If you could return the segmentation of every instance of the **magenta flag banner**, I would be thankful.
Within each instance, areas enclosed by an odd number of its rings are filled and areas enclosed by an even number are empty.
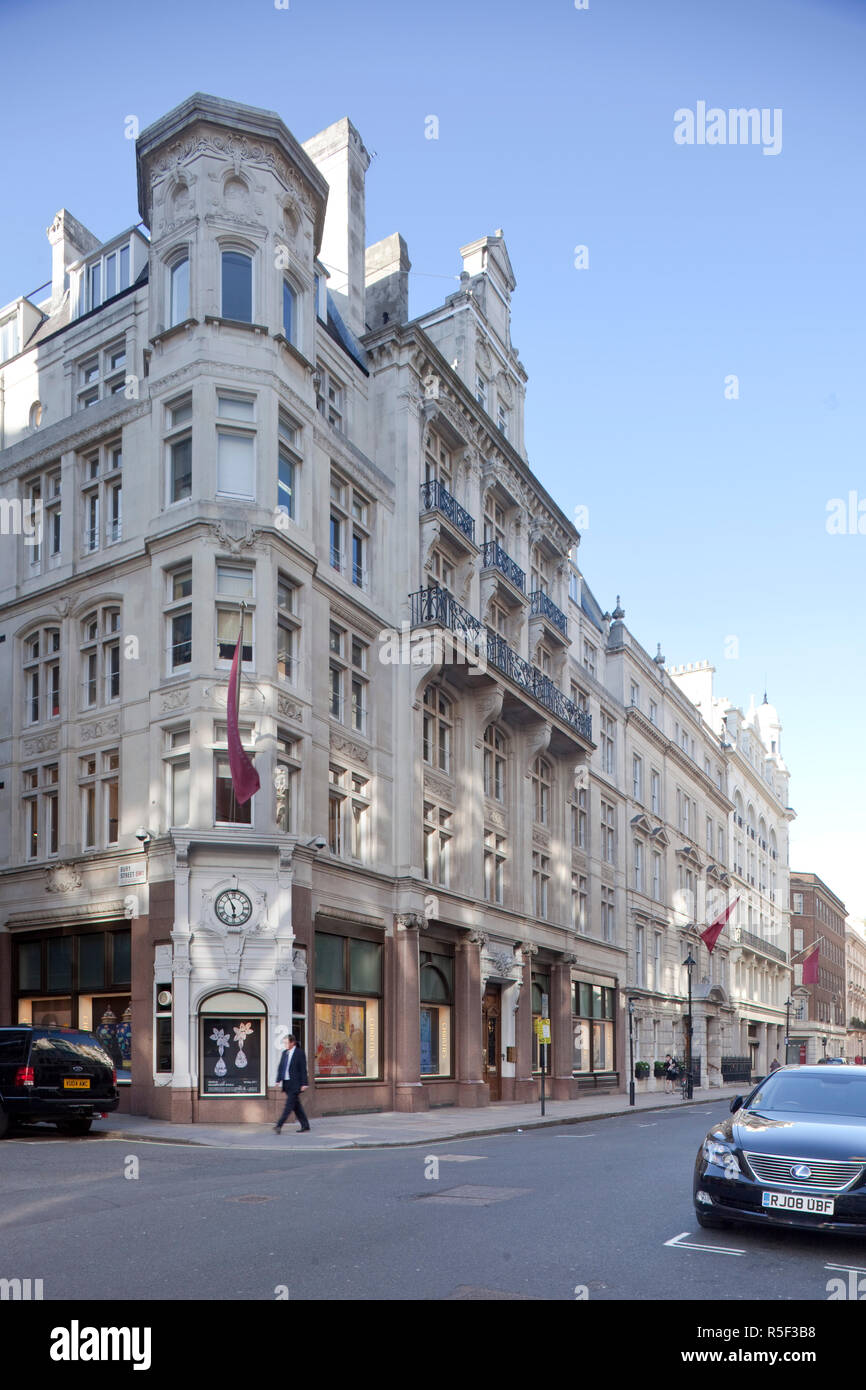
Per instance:
[[[243,613],[240,630],[229,677],[227,708],[227,737],[229,762],[234,794],[238,805],[244,805],[260,788],[260,778],[251,760],[242,745],[238,725],[240,670],[243,641]]]
[[[803,960],[803,967],[802,984],[817,984],[819,979],[819,964],[820,942],[809,955]]]
[[[701,939],[711,954],[722,931],[739,899],[739,895],[701,934]]]

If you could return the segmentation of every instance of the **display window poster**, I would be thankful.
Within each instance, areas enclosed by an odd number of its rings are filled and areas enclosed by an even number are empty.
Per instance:
[[[205,1096],[263,1095],[264,1091],[262,1069],[263,1048],[262,1043],[263,1018],[238,1015],[201,1015],[201,1044],[200,1093]]]
[[[336,999],[325,1000],[319,999],[315,1005],[316,1033],[316,1075],[322,1078],[347,1077],[361,1077],[366,1075],[366,1003],[361,1001],[344,1002]]]

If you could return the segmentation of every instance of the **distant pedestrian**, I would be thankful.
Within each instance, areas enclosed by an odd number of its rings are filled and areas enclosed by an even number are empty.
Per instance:
[[[781,1064],[778,1057],[774,1057],[770,1065],[769,1070],[771,1073],[781,1068]]]
[[[666,1054],[664,1065],[665,1081],[665,1092],[671,1094],[674,1092],[674,1084],[678,1077],[679,1073],[678,1065],[671,1054]]]
[[[299,1123],[298,1132],[310,1132],[310,1127],[308,1119],[300,1100],[300,1093],[308,1088],[307,1064],[304,1051],[299,1047],[293,1034],[289,1034],[284,1041],[284,1051],[278,1067],[277,1082],[281,1085],[286,1097],[283,1113],[273,1129],[278,1135],[289,1116],[293,1111]]]

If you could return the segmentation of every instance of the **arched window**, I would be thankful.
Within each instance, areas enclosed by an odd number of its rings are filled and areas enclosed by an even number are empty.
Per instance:
[[[224,249],[221,254],[221,314],[223,318],[250,323],[253,319],[253,264],[251,255],[237,249]]]
[[[183,322],[190,317],[190,266],[188,254],[183,251],[171,264],[169,268],[169,326],[174,326]]]
[[[429,685],[425,691],[423,699],[423,761],[441,772],[451,773],[451,746],[453,723],[453,709],[451,700],[435,685]]]
[[[298,307],[296,291],[288,279],[284,277],[282,296],[283,334],[289,343],[298,346]]]
[[[81,707],[86,709],[110,703],[120,698],[120,610],[115,607],[106,607],[101,610],[94,610],[83,619],[81,630]]]
[[[451,1075],[453,982],[454,958],[435,953],[421,951],[420,957],[420,1073],[424,1077],[447,1076]]]
[[[483,768],[484,772],[484,795],[501,802],[505,799],[507,746],[506,739],[497,725],[491,723],[485,731],[484,740]]]
[[[253,1096],[265,1094],[268,1067],[265,1005],[257,997],[241,991],[227,990],[206,998],[199,1007],[200,1055],[199,1062],[200,1096]],[[274,1047],[271,1052],[272,1080],[275,1075],[281,1049]]]
[[[25,701],[24,723],[30,725],[60,717],[60,632],[58,628],[44,628],[31,633],[24,641],[24,655]]]
[[[532,777],[534,797],[534,814],[536,822],[543,825],[548,825],[550,820],[550,801],[552,781],[552,769],[546,759],[539,757],[534,761]]]

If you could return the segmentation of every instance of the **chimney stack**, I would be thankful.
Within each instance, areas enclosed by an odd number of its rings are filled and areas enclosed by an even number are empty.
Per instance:
[[[357,337],[363,336],[365,329],[365,174],[371,160],[359,134],[348,118],[344,118],[305,142],[303,148],[329,184],[329,190],[320,258],[329,272],[329,290],[345,323]]]
[[[98,248],[102,243],[70,213],[65,209],[60,209],[46,233],[52,248],[52,278],[51,313],[57,310],[68,286],[68,269],[70,265]]]
[[[366,249],[366,307],[365,312],[367,327],[372,331],[380,328],[387,323],[405,324],[408,320],[408,276],[411,265],[405,240],[398,232]]]

